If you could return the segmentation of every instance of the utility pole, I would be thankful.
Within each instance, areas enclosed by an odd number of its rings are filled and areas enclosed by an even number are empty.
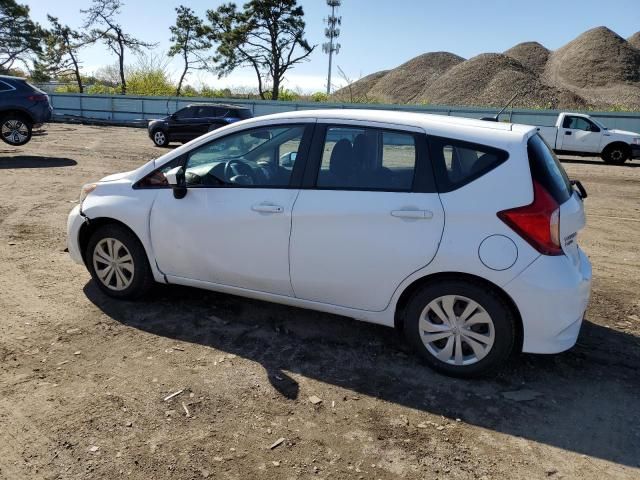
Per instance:
[[[336,9],[342,4],[341,0],[326,0],[327,5],[331,7],[331,15],[325,19],[327,26],[325,29],[325,36],[330,40],[322,45],[323,51],[329,55],[327,87],[327,95],[331,95],[332,56],[334,52],[338,55],[341,45],[333,40],[338,38],[340,34],[340,29],[337,27],[341,25],[342,16],[336,16]]]

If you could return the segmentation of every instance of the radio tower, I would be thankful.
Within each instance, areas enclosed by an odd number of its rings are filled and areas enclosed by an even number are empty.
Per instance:
[[[334,41],[340,36],[340,29],[337,27],[341,25],[342,17],[336,15],[336,10],[341,4],[341,0],[326,0],[327,5],[331,7],[331,15],[325,19],[327,26],[325,29],[325,36],[330,40],[322,45],[323,51],[329,55],[327,87],[327,95],[330,95],[331,91],[332,59],[334,51],[338,55],[341,45]]]

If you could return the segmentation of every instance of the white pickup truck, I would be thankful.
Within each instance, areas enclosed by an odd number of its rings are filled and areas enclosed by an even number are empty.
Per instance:
[[[538,127],[538,131],[544,139],[553,149],[556,153],[568,155],[589,156],[600,156],[606,163],[622,165],[627,159],[640,158],[640,133],[619,130],[609,129],[593,118],[586,114],[568,113],[564,112],[559,114],[555,127]]]

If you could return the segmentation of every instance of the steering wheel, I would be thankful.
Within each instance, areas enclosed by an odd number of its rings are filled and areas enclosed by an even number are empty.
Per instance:
[[[253,185],[255,181],[253,169],[248,165],[240,160],[232,159],[225,164],[224,172],[225,180],[230,183],[246,185]]]

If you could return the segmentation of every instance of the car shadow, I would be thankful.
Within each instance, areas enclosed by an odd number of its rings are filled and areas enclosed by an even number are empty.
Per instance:
[[[561,163],[576,164],[592,165],[612,167],[619,167],[621,168],[626,167],[635,168],[640,167],[640,163],[636,162],[634,164],[634,160],[627,160],[624,164],[620,165],[611,165],[606,163],[598,158],[589,159],[585,159],[565,158],[559,157]]]
[[[454,419],[498,432],[633,467],[638,466],[640,448],[638,394],[640,390],[640,340],[634,336],[586,322],[576,347],[568,352],[553,356],[522,355],[515,357],[513,363],[494,378],[474,380],[460,380],[439,375],[428,368],[410,352],[401,339],[387,328],[327,314],[184,287],[160,286],[146,300],[134,302],[116,301],[104,295],[92,281],[83,288],[89,300],[115,321],[160,336],[201,345],[237,355],[262,365],[273,388],[285,399],[296,399],[299,393],[298,383],[287,372],[299,374],[361,394],[421,411]],[[529,401],[516,401],[503,394],[515,391],[533,391],[536,398]]]
[[[26,155],[27,156],[15,156],[0,158],[0,169],[40,168],[52,168],[73,166],[77,165],[77,161],[68,158],[54,157],[46,157]]]

